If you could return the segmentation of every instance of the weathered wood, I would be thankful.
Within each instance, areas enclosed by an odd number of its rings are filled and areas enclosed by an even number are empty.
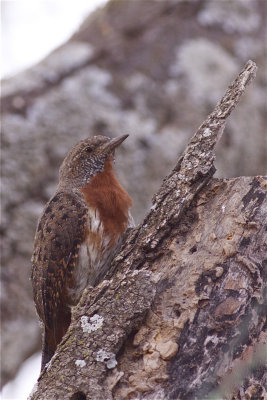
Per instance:
[[[141,398],[146,399],[194,399],[203,400],[213,393],[220,386],[221,380],[233,371],[235,384],[240,391],[251,393],[258,387],[259,399],[264,393],[264,379],[263,359],[255,363],[254,372],[245,374],[253,383],[246,381],[243,388],[237,378],[238,364],[243,360],[245,365],[252,357],[255,344],[266,343],[266,334],[263,329],[266,322],[266,276],[264,236],[267,200],[266,193],[267,182],[262,178],[237,178],[230,180],[221,180],[213,179],[197,196],[177,226],[173,228],[169,236],[162,244],[163,252],[151,263],[147,262],[147,267],[151,269],[158,280],[156,293],[151,309],[139,330],[133,337],[127,338],[122,354],[118,359],[118,371],[125,373],[113,392],[113,399]],[[222,389],[229,390],[229,385]]]
[[[109,278],[93,289],[86,290],[80,304],[75,308],[70,328],[49,365],[40,378],[31,399],[53,399],[60,398],[79,399],[144,398],[201,399],[208,395],[232,366],[235,360],[256,342],[262,340],[264,319],[263,236],[266,199],[266,182],[261,178],[238,178],[228,181],[211,179],[214,172],[214,149],[224,127],[226,119],[255,75],[256,67],[253,62],[248,62],[213,112],[201,126],[171,174],[165,179],[159,192],[154,198],[152,209],[142,224],[129,234],[121,251],[114,260]],[[258,378],[258,385],[263,384],[262,378]],[[263,385],[259,388],[263,394]]]
[[[138,268],[144,263],[144,259],[151,253],[151,257],[155,256],[157,247],[170,231],[179,221],[185,210],[189,207],[192,200],[201,188],[206,185],[213,175],[215,171],[214,162],[215,156],[214,149],[222,134],[225,124],[227,118],[238,103],[246,87],[256,75],[256,64],[249,60],[236,79],[230,86],[225,94],[214,110],[203,123],[199,128],[191,140],[186,150],[169,176],[165,178],[159,192],[154,196],[153,205],[149,213],[145,218],[143,223],[132,232],[116,260],[116,267],[121,268],[120,259],[125,264],[125,256],[131,251],[131,268]]]
[[[265,38],[267,9],[263,0],[246,1],[234,0],[235,8],[230,1],[195,0],[191,1],[130,1],[112,0],[88,18],[74,36],[33,67],[1,82],[1,182],[2,186],[1,251],[1,343],[2,347],[1,386],[13,378],[25,359],[40,350],[41,330],[36,316],[29,277],[33,241],[37,220],[44,206],[56,188],[59,166],[68,151],[78,140],[98,134],[114,137],[128,132],[131,136],[117,154],[115,167],[120,181],[130,194],[134,203],[133,214],[138,224],[150,208],[152,197],[177,161],[200,122],[204,120],[246,59],[252,57],[258,66],[257,76],[252,89],[247,91],[241,106],[233,113],[216,151],[216,165],[218,177],[253,176],[266,172],[266,96],[263,88],[266,84]]]

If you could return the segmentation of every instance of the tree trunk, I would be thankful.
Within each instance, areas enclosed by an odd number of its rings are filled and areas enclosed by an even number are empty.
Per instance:
[[[265,396],[266,372],[264,368],[266,335],[264,328],[266,321],[266,267],[264,263],[264,235],[266,215],[266,182],[262,177],[226,179],[214,179],[214,148],[222,133],[226,119],[236,105],[248,84],[255,75],[256,67],[250,60],[215,109],[197,131],[171,174],[164,180],[161,188],[154,198],[152,207],[142,224],[129,233],[105,280],[95,288],[86,290],[78,306],[74,308],[71,325],[54,356],[43,372],[32,394],[30,399],[132,399],[213,399],[219,396],[231,399],[259,399]]]
[[[243,1],[221,1],[199,0],[129,1],[113,0],[90,16],[72,38],[37,65],[3,82],[1,95],[2,151],[2,175],[1,266],[1,343],[2,349],[1,386],[13,377],[24,360],[40,348],[40,329],[34,307],[30,282],[30,261],[36,223],[43,207],[55,190],[59,165],[67,152],[77,141],[90,135],[101,134],[113,137],[130,132],[130,136],[118,153],[116,163],[118,176],[134,201],[133,215],[138,224],[151,206],[151,197],[158,189],[164,177],[173,167],[199,123],[203,121],[245,60],[252,57],[259,67],[257,79],[230,120],[217,150],[216,159],[217,177],[250,176],[264,173],[266,169],[266,94],[263,88],[266,83],[266,57],[265,44],[267,7],[265,0]],[[170,197],[161,192],[168,200],[169,208],[164,210],[169,220],[164,224],[164,214],[157,239],[161,244],[179,221]],[[192,198],[208,179],[199,177],[195,182]],[[191,207],[190,195],[182,204],[176,194],[180,209]],[[157,254],[157,245],[146,260]],[[138,255],[136,265],[143,262]],[[175,174],[172,184],[178,185]],[[141,253],[147,254],[142,247]]]

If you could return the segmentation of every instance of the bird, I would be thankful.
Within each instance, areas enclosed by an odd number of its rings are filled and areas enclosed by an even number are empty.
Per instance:
[[[79,141],[66,156],[59,170],[59,182],[55,193],[47,203],[39,219],[35,235],[33,248],[31,278],[33,290],[33,296],[37,312],[43,328],[41,372],[50,361],[67,330],[71,321],[71,308],[77,305],[85,288],[96,285],[103,280],[112,259],[120,247],[125,233],[128,229],[134,227],[134,221],[130,211],[133,201],[115,176],[114,165],[115,149],[130,135],[124,135],[113,138],[99,135]]]

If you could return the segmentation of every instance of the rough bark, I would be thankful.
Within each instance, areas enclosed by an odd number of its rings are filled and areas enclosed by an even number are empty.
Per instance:
[[[208,0],[125,1],[113,0],[87,20],[73,37],[36,66],[2,83],[1,119],[2,125],[2,200],[1,241],[2,247],[1,338],[2,352],[1,385],[13,377],[22,362],[40,347],[40,331],[34,308],[29,280],[32,245],[37,219],[44,205],[56,188],[58,166],[73,144],[89,135],[102,134],[114,136],[130,132],[130,138],[118,154],[116,164],[119,178],[135,202],[133,212],[137,222],[141,221],[151,205],[151,197],[158,190],[163,178],[172,168],[199,122],[205,118],[246,59],[253,58],[259,67],[258,76],[251,91],[247,92],[242,104],[231,117],[218,148],[216,164],[218,176],[226,177],[261,174],[266,170],[266,73],[266,54],[264,50],[266,33],[266,2],[262,0],[247,2],[241,0],[216,2]]]
[[[213,112],[197,131],[173,171],[164,181],[154,200],[152,208],[142,223],[128,235],[122,249],[113,262],[108,278],[95,288],[86,290],[79,305],[74,309],[71,326],[51,361],[40,377],[30,399],[124,399],[128,398],[151,399],[204,399],[218,391],[232,399],[236,390],[252,399],[256,390],[258,397],[266,394],[264,387],[266,380],[262,357],[253,356],[254,346],[266,342],[265,323],[266,270],[264,270],[264,219],[266,215],[266,181],[261,177],[226,180],[211,179],[214,172],[214,148],[221,135],[227,118],[239,100],[247,85],[255,75],[256,65],[249,61]],[[231,376],[223,381],[231,369],[239,370],[240,380],[236,388],[232,386]],[[254,371],[244,371],[241,365],[250,358],[254,363]]]

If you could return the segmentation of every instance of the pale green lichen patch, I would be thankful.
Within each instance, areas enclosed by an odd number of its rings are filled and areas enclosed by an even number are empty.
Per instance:
[[[76,360],[75,363],[76,366],[82,368],[86,365],[86,362],[83,360]]]
[[[97,314],[96,314],[90,318],[87,316],[82,316],[80,320],[81,322],[81,326],[84,333],[90,333],[97,330],[102,327],[104,319],[103,317]]]
[[[100,349],[97,353],[96,357],[96,361],[105,363],[108,369],[112,369],[116,367],[117,363],[114,353],[105,351],[105,350]]]

